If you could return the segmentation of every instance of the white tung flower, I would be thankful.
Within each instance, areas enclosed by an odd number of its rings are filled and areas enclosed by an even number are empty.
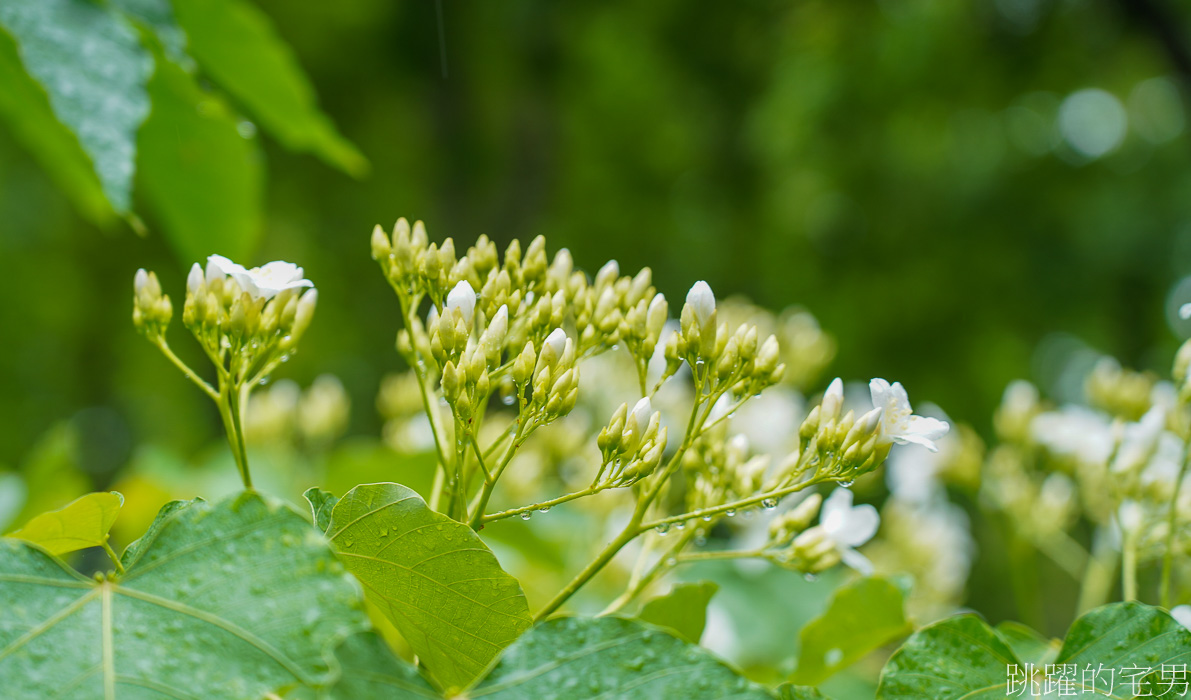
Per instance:
[[[870,575],[873,571],[873,564],[855,549],[870,540],[876,533],[879,525],[880,517],[875,507],[867,504],[853,506],[853,492],[843,487],[835,489],[823,503],[820,523],[826,535],[834,542],[843,562],[863,575]]]
[[[685,302],[691,306],[698,324],[702,327],[706,324],[716,309],[716,301],[710,286],[702,280],[695,283],[688,292]]]
[[[1166,421],[1166,409],[1161,406],[1153,406],[1138,422],[1127,424],[1124,428],[1123,435],[1110,469],[1116,474],[1142,468],[1153,454],[1158,444],[1159,439],[1163,432]]]
[[[206,279],[208,283],[220,277],[231,276],[242,290],[254,298],[270,299],[285,290],[313,287],[313,283],[304,278],[304,269],[294,264],[283,261],[274,261],[259,267],[247,269],[223,256],[210,255],[206,269]]]
[[[879,440],[887,444],[891,442],[899,444],[913,443],[921,445],[933,452],[939,450],[934,442],[946,435],[950,427],[948,423],[937,419],[914,415],[905,390],[899,382],[890,383],[882,378],[873,378],[870,383],[870,391],[874,407],[884,409],[881,421]]]

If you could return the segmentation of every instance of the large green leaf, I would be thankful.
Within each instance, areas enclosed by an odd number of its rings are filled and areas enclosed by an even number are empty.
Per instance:
[[[113,211],[89,157],[83,149],[74,133],[56,118],[46,93],[42,86],[25,72],[12,37],[6,32],[0,29],[0,114],[6,121],[16,137],[37,159],[84,217],[97,224],[108,224],[113,218]]]
[[[912,631],[904,615],[904,604],[902,591],[890,581],[880,578],[862,578],[841,586],[834,594],[825,612],[804,626],[800,633],[800,650],[797,668],[792,680],[797,684],[816,685],[880,646]]]
[[[199,261],[216,252],[234,258],[247,257],[255,247],[261,232],[261,209],[263,185],[262,157],[257,139],[240,133],[236,116],[221,98],[199,87],[183,69],[157,53],[157,68],[148,87],[153,98],[153,111],[141,130],[138,188],[157,215],[174,250],[184,262]]]
[[[1055,664],[1075,665],[1079,670],[1090,664],[1094,668],[1117,669],[1117,675],[1110,693],[1106,678],[1102,678],[1103,684],[1088,678],[1100,693],[1114,698],[1157,697],[1171,688],[1160,680],[1161,666],[1186,668],[1191,659],[1191,633],[1163,610],[1136,602],[1126,602],[1107,605],[1093,610],[1080,617],[1069,629]],[[1137,683],[1122,681],[1120,669],[1152,669],[1152,673],[1140,673]],[[1085,680],[1081,675],[1077,682]]]
[[[0,671],[6,697],[23,698],[254,698],[293,685],[327,686],[336,676],[332,653],[339,641],[368,624],[361,611],[359,587],[346,573],[322,537],[295,511],[252,492],[212,505],[200,502],[170,504],[139,545],[125,556],[126,575],[86,579],[38,547],[13,539],[0,540]]]
[[[889,660],[882,672],[877,697],[882,700],[920,700],[927,698],[942,700],[963,698],[967,700],[1002,698],[1006,696],[1009,666],[1022,664],[1011,649],[982,619],[974,615],[966,614],[951,617],[923,628],[911,636]]]
[[[1171,690],[1170,681],[1162,682],[1162,668],[1178,669],[1191,660],[1191,633],[1161,609],[1135,602],[1109,604],[1086,613],[1073,623],[1051,668],[1047,668],[1045,641],[1028,640],[1020,626],[1010,626],[1008,634],[1000,625],[996,632],[974,615],[952,617],[918,631],[893,655],[883,671],[877,697],[883,700],[919,698],[959,699],[990,698],[1019,694],[1029,673],[1034,685],[1023,689],[1026,695],[1035,687],[1065,689],[1072,693],[1131,700],[1136,697],[1157,697]],[[1019,657],[1003,638],[1007,635],[1028,657]],[[1049,679],[1039,674],[1053,670],[1060,675]]]
[[[34,543],[52,554],[58,555],[90,547],[101,546],[107,542],[109,532],[123,503],[123,496],[116,492],[103,492],[84,495],[60,509],[38,515],[9,536]]]
[[[693,644],[698,644],[705,628],[707,606],[719,587],[714,582],[702,581],[695,583],[676,583],[669,592],[646,602],[636,617],[640,620],[673,630],[679,637]]]
[[[24,69],[44,87],[57,120],[69,127],[91,160],[106,197],[116,211],[126,214],[130,207],[136,148],[136,132],[150,109],[146,86],[152,63],[135,30],[119,13],[101,4],[82,0],[5,0],[0,3],[0,25],[14,37]]]
[[[367,162],[354,146],[337,133],[329,118],[318,109],[313,91],[291,50],[276,34],[267,16],[251,4],[242,0],[174,0],[178,21],[189,37],[189,49],[204,71],[236,98],[273,135],[288,148],[313,152],[327,162],[355,176],[366,172]]]
[[[776,696],[763,687],[748,681],[702,648],[687,643],[659,629],[630,619],[604,617],[600,618],[554,618],[535,627],[507,649],[491,672],[467,697],[500,700],[592,700],[596,698],[624,700],[686,700],[696,698],[771,700]]]
[[[368,596],[397,627],[421,661],[444,688],[464,687],[479,675],[494,657],[530,626],[531,620],[525,597],[517,580],[502,570],[496,558],[470,528],[428,508],[417,493],[397,483],[359,485],[340,499],[333,509],[328,535],[349,569],[364,585]]]

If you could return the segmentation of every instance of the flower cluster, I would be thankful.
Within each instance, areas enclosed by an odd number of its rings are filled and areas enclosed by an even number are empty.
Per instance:
[[[245,447],[244,408],[253,387],[266,381],[272,372],[296,351],[297,343],[310,325],[317,301],[317,291],[304,276],[303,268],[279,260],[251,270],[218,255],[211,255],[205,267],[195,262],[189,273],[182,319],[214,366],[218,380],[214,388],[172,352],[165,336],[172,314],[172,304],[162,290],[155,274],[141,269],[135,274],[133,325],[171,360],[185,375],[217,403],[246,488],[251,486]]]

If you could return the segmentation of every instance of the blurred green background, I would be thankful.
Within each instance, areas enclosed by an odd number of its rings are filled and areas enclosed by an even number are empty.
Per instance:
[[[260,4],[309,75],[323,108],[372,165],[359,180],[245,129],[264,150],[263,233],[247,265],[279,258],[300,263],[320,290],[320,309],[299,354],[282,372],[305,385],[322,372],[340,376],[353,402],[350,435],[377,435],[382,421],[373,408],[380,377],[401,365],[392,346],[399,307],[367,253],[370,227],[404,216],[426,220],[432,239],[453,236],[462,248],[484,233],[501,244],[544,234],[551,250],[566,246],[588,272],[614,257],[627,272],[649,264],[658,287],[674,300],[703,278],[721,295],[742,294],[771,309],[802,304],[840,341],[833,373],[855,380],[879,375],[905,383],[915,401],[931,400],[984,433],[1004,385],[1018,376],[1051,383],[1047,349],[1078,339],[1131,365],[1165,372],[1177,341],[1171,290],[1191,268],[1191,142],[1186,133],[1184,17],[1147,15],[1161,0],[920,0],[688,3],[666,0],[638,3],[442,0],[299,3],[265,0]],[[51,427],[67,420],[77,437],[77,459],[97,489],[114,482],[142,444],[184,456],[219,443],[216,409],[135,333],[130,322],[132,275],[139,266],[157,270],[168,293],[180,300],[187,268],[149,214],[144,237],[122,224],[103,228],[87,223],[9,131],[0,128],[0,462],[20,466]],[[175,323],[175,345],[183,358],[199,359]]]

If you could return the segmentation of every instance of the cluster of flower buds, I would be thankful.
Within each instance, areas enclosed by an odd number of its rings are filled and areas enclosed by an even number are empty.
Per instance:
[[[1134,371],[1124,368],[1112,357],[1104,357],[1099,360],[1087,378],[1085,388],[1090,405],[1124,421],[1137,421],[1150,409],[1152,393],[1158,379],[1151,373]]]
[[[719,393],[728,388],[737,396],[753,396],[782,380],[786,367],[782,361],[777,336],[770,335],[762,341],[756,325],[744,323],[732,333],[726,323],[717,323],[716,298],[705,281],[698,281],[689,291],[681,313],[680,328],[668,338],[664,347],[664,355],[667,363],[664,378],[673,375],[685,360],[695,373],[697,384],[702,383],[709,393]]]
[[[816,472],[847,483],[879,466],[888,455],[892,442],[882,440],[881,425],[885,409],[879,406],[856,418],[854,411],[842,412],[844,399],[842,381],[838,377],[830,383],[819,405],[811,410],[800,427],[799,434],[804,453],[816,455]]]
[[[168,295],[164,295],[156,274],[139,268],[134,278],[134,300],[133,321],[136,329],[151,339],[161,338],[172,318],[173,308]]]
[[[783,547],[788,545],[800,534],[810,526],[818,515],[822,502],[822,496],[817,493],[812,493],[792,508],[775,516],[770,522],[768,532],[770,547]]]
[[[528,342],[512,362],[511,375],[518,397],[521,397],[540,424],[545,424],[568,414],[575,406],[578,395],[579,372],[574,341],[561,329],[554,329],[543,342],[540,351],[536,352],[532,342]]]
[[[187,279],[187,293],[183,314],[184,323],[212,358],[221,364],[226,360],[228,370],[239,380],[259,380],[295,352],[298,341],[310,324],[317,302],[317,290],[304,278],[302,268],[286,262],[276,261],[258,268],[247,269],[221,256],[211,255],[205,268],[195,263]]]
[[[667,444],[667,428],[660,426],[661,413],[654,411],[649,398],[645,397],[639,400],[630,411],[627,403],[621,405],[597,437],[597,444],[602,456],[601,466],[593,482],[593,487],[604,488],[628,486],[652,474],[660,464]]]
[[[726,501],[750,497],[762,490],[770,463],[769,455],[753,455],[747,437],[742,434],[729,435],[727,423],[721,422],[701,435],[683,457],[682,465],[687,475],[687,483],[691,486],[687,489],[686,506],[688,510],[697,510],[717,505]]]

